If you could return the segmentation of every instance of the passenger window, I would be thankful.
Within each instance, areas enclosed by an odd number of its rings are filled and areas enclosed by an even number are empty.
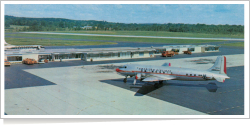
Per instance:
[[[188,74],[185,75],[188,76]]]
[[[196,76],[196,74],[193,75]]]
[[[189,75],[192,76],[192,74]]]

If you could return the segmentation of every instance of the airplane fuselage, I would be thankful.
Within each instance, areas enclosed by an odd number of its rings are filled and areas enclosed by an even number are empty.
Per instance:
[[[172,80],[194,81],[200,81],[211,80],[215,80],[213,76],[215,75],[219,75],[208,71],[192,69],[175,67],[157,66],[149,66],[133,65],[129,64],[131,65],[127,65],[122,68],[120,68],[116,71],[122,75],[127,76],[134,76],[139,73],[140,75],[141,73],[142,78],[145,77],[149,76],[153,74],[158,75],[156,74],[163,75],[168,75],[173,76],[176,78]]]

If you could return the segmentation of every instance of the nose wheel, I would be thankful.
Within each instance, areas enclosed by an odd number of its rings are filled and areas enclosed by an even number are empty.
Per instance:
[[[124,78],[123,82],[126,83],[127,82],[127,78]]]
[[[127,81],[127,76],[126,76],[123,81],[125,84]]]

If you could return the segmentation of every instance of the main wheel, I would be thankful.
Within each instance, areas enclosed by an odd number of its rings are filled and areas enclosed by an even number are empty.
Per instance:
[[[159,81],[159,84],[162,85],[163,83],[163,81]]]
[[[127,78],[124,78],[123,82],[124,81],[125,84],[127,82]]]

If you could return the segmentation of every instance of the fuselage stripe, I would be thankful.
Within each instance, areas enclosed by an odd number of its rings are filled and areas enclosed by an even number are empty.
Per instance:
[[[202,78],[202,76],[191,76],[183,75],[173,74],[169,74],[157,73],[147,72],[133,71],[126,71],[120,70],[116,72],[128,72],[135,73],[133,72],[141,73],[145,73],[156,74],[167,75],[180,76],[193,77]],[[209,78],[211,77],[207,77],[205,78]]]

